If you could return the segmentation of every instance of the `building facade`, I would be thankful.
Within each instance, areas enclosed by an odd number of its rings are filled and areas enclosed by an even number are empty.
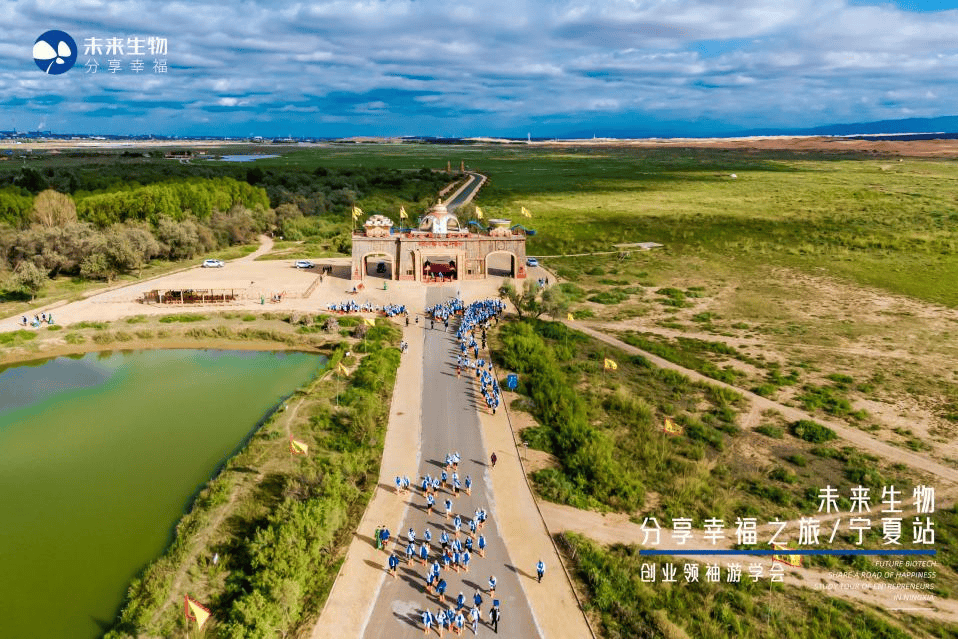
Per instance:
[[[353,233],[351,279],[361,280],[379,270],[382,264],[389,262],[389,279],[410,281],[459,280],[480,279],[492,275],[508,276],[521,279],[526,277],[526,234],[509,228],[510,220],[490,220],[490,228],[484,233],[474,233],[462,228],[457,218],[441,203],[434,206],[422,219],[417,230],[393,230],[393,221],[381,215],[373,215],[365,223],[363,229]],[[490,257],[495,265],[508,261],[508,268],[494,268],[490,274]]]

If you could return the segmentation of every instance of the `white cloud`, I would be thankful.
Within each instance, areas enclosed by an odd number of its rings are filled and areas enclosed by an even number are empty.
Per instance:
[[[625,125],[644,113],[660,118],[697,120],[705,116],[730,123],[767,121],[797,126],[837,119],[884,119],[910,110],[929,115],[952,114],[958,97],[958,10],[923,14],[898,10],[894,5],[852,6],[843,0],[733,0],[722,4],[704,0],[605,0],[601,3],[576,1],[482,0],[467,5],[429,0],[337,1],[276,6],[264,0],[239,3],[134,1],[65,3],[49,0],[0,0],[11,16],[0,35],[0,79],[6,84],[5,97],[25,127],[42,111],[68,110],[67,103],[93,99],[91,110],[102,110],[103,100],[181,102],[184,106],[168,126],[202,122],[207,108],[228,109],[212,121],[227,126],[268,113],[300,123],[305,134],[314,121],[345,124],[367,120],[408,132],[418,126],[440,126],[448,132],[468,120],[472,131],[541,119],[572,121],[599,113],[606,119],[620,113]],[[77,37],[131,34],[168,36],[170,72],[165,76],[91,77],[77,70],[54,79],[33,71],[23,59],[38,34],[56,24]],[[59,106],[39,106],[35,101],[47,94],[70,96]]]

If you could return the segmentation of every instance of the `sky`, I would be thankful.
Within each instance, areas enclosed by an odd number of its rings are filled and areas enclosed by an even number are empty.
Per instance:
[[[329,137],[394,135],[548,137],[710,135],[757,129],[795,129],[829,124],[958,115],[958,2],[831,0],[604,0],[593,2],[509,0],[394,0],[311,2],[131,0],[0,0],[0,130],[47,130],[60,133]],[[34,62],[35,40],[51,29],[67,32],[76,42],[76,65],[60,75],[47,74]],[[150,54],[149,37],[158,49]]]

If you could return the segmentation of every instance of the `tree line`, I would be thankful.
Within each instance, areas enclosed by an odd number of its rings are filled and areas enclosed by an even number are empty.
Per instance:
[[[212,250],[252,241],[258,233],[271,232],[294,241],[316,237],[330,240],[332,249],[347,253],[350,245],[348,211],[367,197],[371,203],[428,202],[449,177],[429,170],[403,171],[382,168],[302,169],[193,165],[116,157],[114,162],[40,168],[28,167],[0,172],[0,300],[34,297],[49,278],[64,275],[108,281],[121,274],[138,273],[153,259],[184,260]]]

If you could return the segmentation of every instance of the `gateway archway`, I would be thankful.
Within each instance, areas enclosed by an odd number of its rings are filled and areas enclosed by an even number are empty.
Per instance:
[[[421,277],[421,281],[425,282],[454,281],[459,279],[459,270],[457,257],[453,255],[424,255]]]
[[[394,279],[395,266],[393,257],[385,253],[379,252],[365,254],[362,259],[363,267],[363,278],[370,277],[390,280]]]
[[[518,257],[510,251],[505,251],[500,250],[487,254],[485,261],[485,272],[487,276],[508,277],[515,278],[518,270]]]
[[[527,234],[513,230],[509,219],[489,219],[487,227],[478,226],[481,232],[470,232],[461,226],[452,213],[441,203],[431,208],[415,228],[393,229],[394,222],[383,215],[372,215],[365,223],[362,230],[354,231],[352,237],[352,261],[350,271],[351,280],[360,280],[366,277],[426,282],[440,281],[481,279],[490,276],[510,277],[521,279],[526,278],[525,255]]]

